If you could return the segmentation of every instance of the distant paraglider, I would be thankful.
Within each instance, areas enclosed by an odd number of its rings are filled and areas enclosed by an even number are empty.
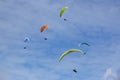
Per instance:
[[[79,43],[78,46],[84,49],[86,49],[87,49],[86,46],[90,47],[89,46],[91,45],[85,42],[82,43]],[[84,52],[84,55],[88,54],[87,53],[87,51],[85,50],[86,52]]]
[[[27,43],[31,40],[30,39],[29,37],[25,37],[24,40],[25,43]],[[26,45],[25,47],[24,45],[24,49],[27,49]]]
[[[41,25],[40,32],[41,32],[45,31],[44,30],[49,28],[48,25],[43,25],[42,27]],[[47,40],[47,38],[44,38],[44,40]]]
[[[61,8],[60,13],[60,17],[62,17],[63,13],[69,8],[66,6],[65,6]]]
[[[43,25],[40,29],[40,32],[43,32],[45,30],[43,29],[48,29],[49,27],[47,25]]]
[[[77,49],[70,49],[68,50],[63,53],[62,54],[59,59],[59,63],[63,58],[63,57],[72,52],[78,52],[83,54],[85,53],[81,50]]]

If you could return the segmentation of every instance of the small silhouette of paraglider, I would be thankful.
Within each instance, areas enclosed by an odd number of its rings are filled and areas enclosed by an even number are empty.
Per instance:
[[[30,40],[30,38],[29,37],[25,37],[24,39],[24,43],[28,43]],[[25,45],[24,49],[28,48],[26,47]]]
[[[40,27],[40,31],[41,33],[45,31],[44,30],[49,28],[48,25],[44,25]],[[47,38],[44,38],[44,40],[47,40]]]

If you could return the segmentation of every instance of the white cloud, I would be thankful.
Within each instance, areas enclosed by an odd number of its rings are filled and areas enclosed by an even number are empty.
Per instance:
[[[114,72],[112,68],[108,68],[105,73],[102,80],[120,80],[118,74],[115,72]]]

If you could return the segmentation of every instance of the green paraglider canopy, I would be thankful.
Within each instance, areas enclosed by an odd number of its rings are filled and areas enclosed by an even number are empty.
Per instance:
[[[63,58],[63,57],[72,52],[78,52],[83,54],[85,53],[81,50],[77,49],[70,49],[66,51],[62,53],[62,54],[59,59],[59,63]]]
[[[62,15],[68,8],[69,7],[65,6],[61,8],[60,13],[60,17],[62,17]]]

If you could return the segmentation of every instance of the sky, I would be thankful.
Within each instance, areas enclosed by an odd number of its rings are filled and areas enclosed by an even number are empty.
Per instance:
[[[120,35],[120,0],[62,0],[0,0],[0,80],[120,80]],[[78,53],[72,53],[64,57],[60,63],[59,58],[62,53],[67,50],[73,48],[82,50],[86,52],[86,55],[82,55]],[[68,8],[60,19],[59,15],[60,9],[65,6],[69,7]],[[49,29],[41,33],[39,28],[43,25],[48,25]],[[79,45],[84,42],[85,42],[91,45],[89,47],[85,45]],[[25,37],[29,37],[30,40],[28,42],[24,42]],[[77,70],[77,73],[72,72],[73,68]],[[65,18],[68,21],[64,21]],[[45,37],[48,40],[44,40]],[[26,47],[26,49],[23,48]]]

